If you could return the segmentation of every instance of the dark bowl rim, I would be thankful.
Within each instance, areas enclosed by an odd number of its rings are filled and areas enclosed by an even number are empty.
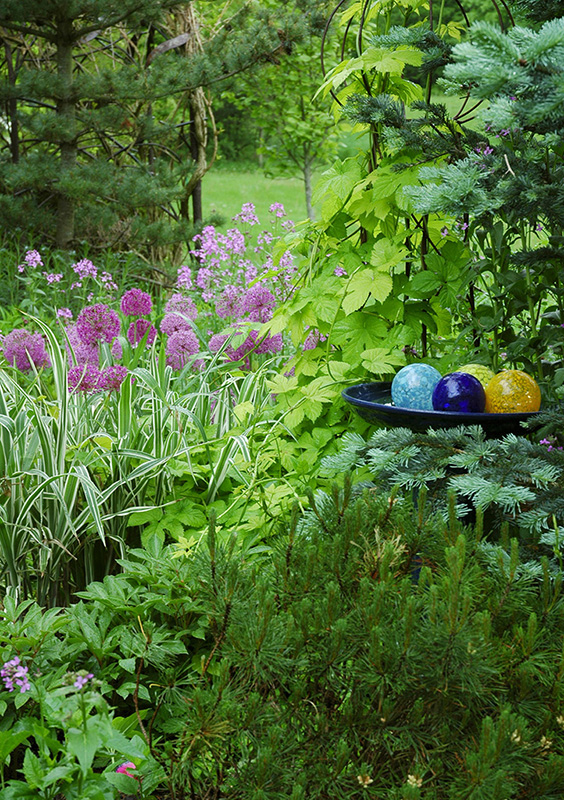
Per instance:
[[[369,388],[379,389],[383,392],[387,389],[391,389],[391,382],[366,382],[348,387],[340,392],[343,399],[353,405],[362,408],[384,411],[392,416],[410,414],[415,418],[454,419],[463,417],[468,418],[477,424],[485,420],[492,422],[496,419],[502,419],[521,421],[537,416],[542,412],[504,412],[498,413],[441,411],[414,409],[366,400],[361,399],[349,394],[350,390]]]

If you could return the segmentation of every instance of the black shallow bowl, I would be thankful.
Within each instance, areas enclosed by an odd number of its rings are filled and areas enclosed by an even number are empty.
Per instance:
[[[373,424],[380,424],[391,427],[405,427],[414,431],[425,431],[430,428],[447,428],[462,425],[481,425],[488,437],[498,437],[509,433],[518,434],[525,434],[527,430],[521,427],[521,422],[537,416],[539,412],[507,413],[488,414],[484,413],[468,413],[440,411],[426,411],[393,406],[391,396],[391,382],[375,382],[355,385],[343,391],[342,396],[362,418]]]

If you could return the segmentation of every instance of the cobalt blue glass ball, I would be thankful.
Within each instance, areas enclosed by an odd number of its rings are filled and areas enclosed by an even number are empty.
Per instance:
[[[442,376],[434,367],[421,363],[408,365],[400,370],[393,379],[391,388],[392,400],[395,406],[411,409],[428,410],[433,410],[432,400],[433,391]]]
[[[473,413],[483,413],[485,409],[486,398],[484,389],[480,381],[472,375],[462,372],[454,372],[446,375],[438,382],[433,392],[432,400],[434,410],[441,411]]]

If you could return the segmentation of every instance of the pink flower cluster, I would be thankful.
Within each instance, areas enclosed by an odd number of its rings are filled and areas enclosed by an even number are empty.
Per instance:
[[[19,656],[16,657],[4,663],[0,671],[0,675],[5,687],[9,691],[13,691],[17,688],[21,694],[31,689],[28,676],[28,668],[22,665]]]

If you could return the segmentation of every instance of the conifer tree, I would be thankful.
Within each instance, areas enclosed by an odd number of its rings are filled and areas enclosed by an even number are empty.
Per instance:
[[[202,97],[198,99],[200,116],[196,125],[194,100],[200,88],[210,86],[276,54],[284,54],[309,21],[293,1],[275,9],[244,5],[234,18],[225,18],[201,48],[192,46],[199,32],[187,28],[189,2],[182,0],[80,0],[70,3],[59,0],[6,0],[0,8],[0,34],[5,57],[0,74],[0,102],[5,103],[9,123],[0,157],[0,209],[9,229],[20,228],[44,233],[60,247],[68,247],[79,238],[99,238],[106,247],[141,239],[155,242],[187,238],[191,228],[186,223],[186,200],[197,181],[191,180],[194,164],[201,174],[201,150],[189,130],[199,127],[202,142]]]

